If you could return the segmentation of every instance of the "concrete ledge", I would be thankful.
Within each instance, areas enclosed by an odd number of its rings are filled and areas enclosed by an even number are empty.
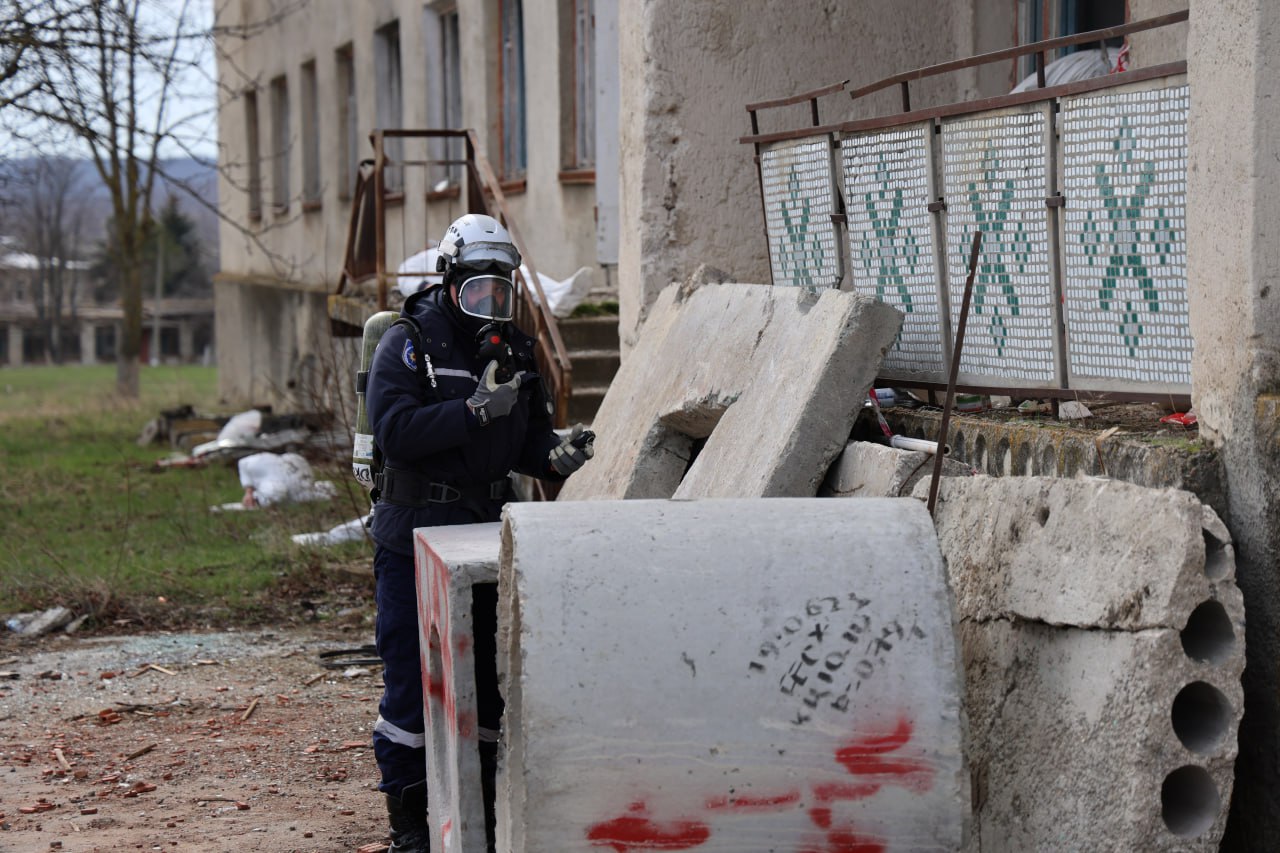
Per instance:
[[[500,523],[421,528],[415,530],[415,567],[418,592],[419,630],[427,738],[427,771],[433,850],[449,853],[467,853],[486,850],[485,818],[479,746],[481,712],[477,699],[476,639],[473,622],[474,589],[477,584],[496,585],[501,527]]]
[[[563,502],[507,505],[503,533],[499,654],[507,706],[497,792],[498,849],[512,853],[617,850],[955,850],[961,846],[969,801],[968,778],[960,751],[959,675],[949,598],[930,520],[922,505],[913,500],[752,499],[748,500]]]
[[[1054,477],[1103,476],[1153,488],[1175,488],[1191,492],[1225,518],[1226,510],[1224,477],[1218,452],[1207,448],[1192,448],[1176,442],[1162,444],[1137,441],[1120,434],[1099,441],[1099,433],[1058,424],[1047,426],[1033,421],[1005,422],[953,414],[946,443],[952,447],[952,458],[991,476],[1039,476]],[[941,411],[894,408],[883,413],[896,433],[935,441],[941,421]]]
[[[1238,727],[1243,710],[1244,612],[1234,577],[1234,553],[1228,532],[1215,513],[1187,492],[1149,489],[1115,481],[980,477],[943,479],[934,516],[959,615],[970,733],[965,752],[974,776],[974,832],[967,850],[1218,850],[1232,791]]]

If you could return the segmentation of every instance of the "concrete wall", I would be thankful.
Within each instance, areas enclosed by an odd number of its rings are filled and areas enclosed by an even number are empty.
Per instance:
[[[350,43],[355,67],[360,158],[373,157],[366,135],[376,127],[375,33],[380,26],[399,21],[404,127],[439,127],[437,29],[432,18],[443,4],[404,0],[314,0],[299,10],[279,14],[280,4],[261,0],[218,5],[220,25],[233,28],[219,38],[219,78],[225,94],[219,110],[221,229],[221,273],[217,292],[219,319],[221,394],[245,402],[283,402],[258,396],[262,387],[283,388],[300,377],[277,372],[292,350],[307,353],[321,338],[292,337],[290,324],[282,325],[269,340],[285,354],[264,350],[254,342],[242,346],[257,312],[274,310],[255,301],[275,287],[315,298],[275,296],[300,311],[319,313],[302,324],[320,328],[327,318],[323,295],[335,289],[341,267],[349,216],[349,186],[339,186],[340,138],[336,49]],[[572,68],[572,45],[562,44],[561,4],[548,0],[524,0],[528,167],[522,187],[508,186],[510,209],[540,273],[565,279],[581,266],[596,266],[595,184],[561,182],[561,131],[574,106],[561,98],[561,75]],[[480,147],[499,170],[498,0],[462,0],[457,4],[460,34],[463,125],[477,130]],[[451,220],[465,211],[457,198],[426,202],[429,177],[421,167],[405,170],[403,202],[387,207],[387,262],[390,269],[441,236]],[[317,204],[302,205],[302,64],[315,60],[322,192]],[[270,82],[284,74],[290,102],[289,205],[280,211],[273,208]],[[249,218],[245,90],[257,91],[262,178],[262,218],[255,222]],[[425,144],[405,145],[403,158],[422,159],[429,155]],[[597,286],[611,278],[604,270],[596,269]]]
[[[1239,578],[1247,613],[1248,664],[1245,673],[1245,717],[1241,727],[1241,757],[1227,841],[1236,849],[1273,849],[1280,834],[1280,560],[1280,293],[1276,288],[1280,257],[1280,199],[1274,191],[1280,172],[1275,141],[1280,134],[1280,114],[1274,101],[1275,81],[1280,71],[1280,5],[1264,0],[1193,3],[1188,43],[1191,104],[1188,167],[1188,247],[1191,324],[1196,343],[1193,364],[1193,397],[1203,434],[1220,444],[1228,494],[1228,524],[1236,543]]]
[[[618,269],[623,350],[633,345],[637,327],[659,290],[704,262],[724,270],[737,282],[769,282],[769,271],[752,149],[736,141],[751,131],[745,104],[795,94],[847,78],[855,88],[905,70],[1009,46],[1013,41],[1012,4],[986,0],[947,5],[921,0],[865,0],[855,3],[793,3],[782,0],[743,0],[732,4],[652,0],[621,4],[619,17],[621,78],[621,239]],[[994,67],[937,78],[913,88],[912,103],[919,106],[999,93],[1009,88],[1009,68]],[[821,100],[823,122],[873,115],[898,108],[896,89],[854,105],[845,94]],[[762,119],[762,132],[808,124],[806,104],[772,112]]]

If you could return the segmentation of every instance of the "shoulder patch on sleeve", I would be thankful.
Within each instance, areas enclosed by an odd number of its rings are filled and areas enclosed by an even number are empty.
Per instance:
[[[406,337],[402,347],[401,358],[402,362],[411,370],[417,371],[417,358],[411,338]]]

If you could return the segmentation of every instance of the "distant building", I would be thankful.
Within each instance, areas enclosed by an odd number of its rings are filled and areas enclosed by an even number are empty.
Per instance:
[[[64,274],[67,278],[60,321],[55,330],[37,306],[40,258],[24,251],[10,238],[0,238],[0,364],[11,366],[53,363],[55,351],[61,350],[61,363],[91,364],[115,361],[123,316],[119,303],[95,300],[87,261],[70,261]],[[159,360],[163,363],[191,363],[200,360],[213,343],[213,298],[166,298],[159,301]],[[157,304],[154,299],[144,299],[142,361],[151,362],[156,328]],[[50,338],[57,334],[56,346]]]

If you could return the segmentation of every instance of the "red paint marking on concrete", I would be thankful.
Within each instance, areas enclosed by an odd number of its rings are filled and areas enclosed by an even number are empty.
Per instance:
[[[457,714],[457,732],[459,737],[469,739],[474,738],[476,734],[474,714],[467,711],[462,711]]]
[[[753,796],[737,795],[712,797],[707,799],[705,806],[707,810],[753,813],[779,810],[799,803],[802,794],[798,789],[775,795]]]
[[[804,847],[796,853],[883,853],[887,848],[887,841],[876,836],[861,833],[850,828],[830,832],[820,846]]]
[[[900,717],[894,731],[889,734],[859,739],[836,751],[835,758],[851,775],[858,776],[891,777],[880,780],[884,783],[893,782],[919,794],[931,789],[934,779],[934,770],[930,763],[923,759],[905,756],[886,758],[885,754],[899,749],[910,741],[913,730],[912,722],[905,717]]]
[[[705,824],[690,820],[678,820],[661,823],[650,820],[646,806],[642,801],[630,804],[628,813],[588,828],[587,837],[593,846],[611,847],[618,853],[643,850],[683,850],[698,847],[707,841],[711,834],[710,828]]]
[[[464,656],[471,650],[472,640],[470,636],[464,633],[459,633],[455,638],[455,645],[457,653]]]

